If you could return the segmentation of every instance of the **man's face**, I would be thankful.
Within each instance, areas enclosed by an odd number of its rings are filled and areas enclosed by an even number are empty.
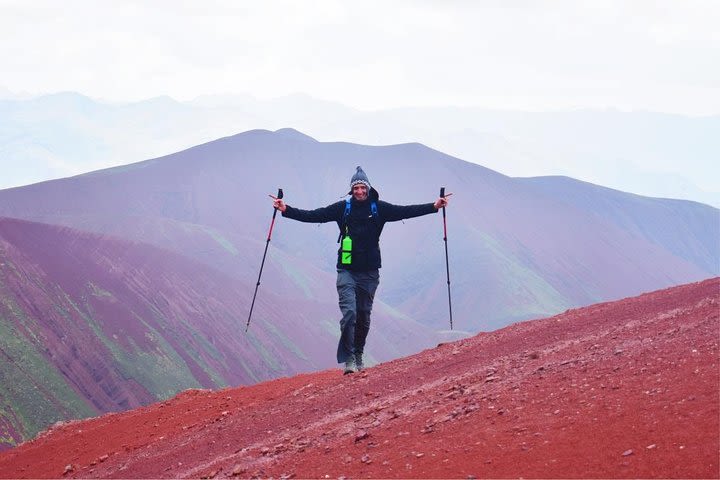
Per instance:
[[[353,186],[352,191],[353,197],[354,197],[356,201],[363,201],[367,199],[368,195],[368,190],[366,186],[362,184],[358,184]]]

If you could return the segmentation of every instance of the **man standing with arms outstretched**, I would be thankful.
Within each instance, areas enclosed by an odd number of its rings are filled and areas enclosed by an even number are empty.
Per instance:
[[[385,223],[416,217],[436,212],[447,205],[450,193],[432,203],[405,206],[395,205],[379,200],[379,194],[371,185],[365,173],[359,165],[350,181],[350,198],[316,210],[303,210],[289,206],[281,199],[273,197],[273,205],[285,217],[303,222],[320,223],[335,221],[340,229],[336,284],[342,318],[340,322],[341,334],[337,351],[337,362],[344,365],[344,374],[354,373],[363,369],[363,353],[370,326],[370,317],[375,292],[379,284],[379,269],[381,265],[379,238]]]

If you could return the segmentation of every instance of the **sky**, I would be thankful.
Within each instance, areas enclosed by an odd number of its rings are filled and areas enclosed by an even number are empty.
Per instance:
[[[406,106],[466,106],[535,111],[586,108],[609,108],[627,111],[652,111],[696,116],[720,113],[720,2],[713,0],[490,0],[296,1],[64,0],[0,0],[0,97],[74,91],[102,100],[125,102],[166,95],[182,101],[213,94],[249,94],[262,100],[300,92],[367,111]]]

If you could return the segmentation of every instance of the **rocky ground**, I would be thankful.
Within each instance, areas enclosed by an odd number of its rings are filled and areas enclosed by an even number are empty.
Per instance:
[[[4,478],[225,478],[229,477],[322,478],[601,478],[720,478],[720,371],[717,358],[720,338],[720,278],[613,302],[600,304],[478,335],[345,376],[338,369],[284,378],[252,386],[215,391],[189,390],[167,401],[127,412],[58,425],[34,439],[0,455],[0,475]]]

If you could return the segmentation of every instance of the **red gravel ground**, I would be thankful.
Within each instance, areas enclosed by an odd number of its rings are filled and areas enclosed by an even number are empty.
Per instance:
[[[280,478],[465,478],[472,477],[577,478],[718,478],[720,442],[720,372],[718,364],[718,344],[720,340],[720,278],[570,311],[555,317],[523,323],[432,349],[345,377],[338,371],[327,371],[219,391],[186,391],[171,400],[127,412],[59,425],[12,450],[0,454],[0,477],[51,478],[271,477]]]

